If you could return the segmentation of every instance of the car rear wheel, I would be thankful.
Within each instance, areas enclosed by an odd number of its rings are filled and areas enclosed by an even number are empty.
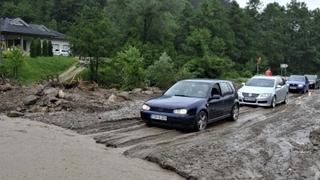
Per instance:
[[[289,102],[289,100],[288,93],[285,97],[285,98],[283,102],[284,104],[288,104]]]
[[[145,122],[146,126],[148,127],[152,127],[153,125],[149,122]]]
[[[207,118],[208,120],[207,113],[204,111],[200,111],[197,117],[197,121],[195,127],[195,131],[202,131],[206,128],[207,124]]]
[[[239,116],[239,105],[238,104],[234,104],[233,108],[232,109],[231,116],[231,120],[236,121],[238,120]]]
[[[273,108],[275,108],[276,104],[276,97],[274,96],[271,103],[270,107]]]

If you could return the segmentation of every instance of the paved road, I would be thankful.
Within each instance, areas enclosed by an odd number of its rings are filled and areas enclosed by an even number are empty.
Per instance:
[[[135,179],[139,180],[148,179],[161,179],[165,180],[176,179],[182,179],[174,173],[161,169],[159,166],[139,159],[132,159],[121,156],[120,153],[114,150],[107,149],[103,146],[97,144],[89,137],[77,134],[71,131],[63,129],[58,127],[24,119],[12,119],[0,115],[0,180],[33,180],[38,179],[55,180],[60,179],[69,180],[87,180],[91,179],[95,180],[104,179]]]

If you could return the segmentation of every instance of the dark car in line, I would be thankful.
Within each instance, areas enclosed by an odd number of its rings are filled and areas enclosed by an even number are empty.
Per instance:
[[[296,92],[305,93],[309,91],[309,81],[307,77],[303,75],[291,75],[288,79],[286,83],[289,87],[289,91],[292,92]]]
[[[141,117],[147,125],[168,125],[175,128],[192,129],[196,131],[201,131],[205,129],[208,123],[210,123],[227,118],[236,121],[239,116],[239,105],[237,92],[232,82],[228,81],[220,80],[194,79],[185,80],[179,81],[166,91],[162,96],[150,99],[144,103],[140,112],[141,113]]]
[[[309,82],[309,88],[312,89],[319,89],[320,87],[320,81],[318,75],[304,75],[308,78]]]

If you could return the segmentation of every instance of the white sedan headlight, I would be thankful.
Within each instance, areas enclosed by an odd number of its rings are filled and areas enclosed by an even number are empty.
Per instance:
[[[303,87],[303,84],[299,84],[298,87]]]
[[[148,110],[146,111],[150,110],[150,106],[149,106],[145,104],[142,106],[143,111],[144,110]]]
[[[181,114],[182,115],[187,114],[188,110],[186,109],[175,109],[173,112],[176,114]]]
[[[267,98],[271,96],[271,94],[269,93],[263,93],[258,96],[261,98]]]
[[[238,95],[239,97],[243,97],[243,96],[242,92],[239,92],[238,90]]]

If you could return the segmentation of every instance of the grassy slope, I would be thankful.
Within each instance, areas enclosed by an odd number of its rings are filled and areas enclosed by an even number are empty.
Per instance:
[[[37,81],[41,80],[41,78],[46,76],[49,75],[55,75],[60,74],[65,71],[69,68],[77,61],[76,58],[70,57],[65,57],[58,56],[54,57],[41,57],[35,58],[25,57],[24,62],[19,72],[19,80],[24,84],[29,85]],[[9,61],[9,60],[5,60],[5,64],[7,67],[10,62]]]

